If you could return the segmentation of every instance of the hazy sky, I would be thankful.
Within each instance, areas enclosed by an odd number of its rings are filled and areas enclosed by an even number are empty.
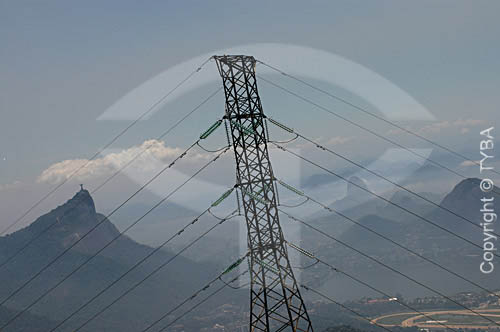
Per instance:
[[[0,116],[0,191],[10,190],[2,195],[18,203],[17,213],[36,199],[28,196],[28,203],[18,199],[21,193],[42,193],[45,187],[31,190],[42,172],[60,161],[89,158],[129,122],[95,120],[114,102],[145,81],[173,66],[201,54],[237,45],[266,42],[301,45],[337,54],[377,72],[410,94],[436,116],[438,125],[425,135],[461,151],[475,152],[479,130],[498,122],[500,74],[499,12],[500,2],[496,1],[279,1],[113,1],[0,1]],[[306,131],[324,139],[360,137],[365,134],[346,131],[324,115],[314,123],[307,108],[261,83],[260,87],[265,104],[289,110],[290,120],[295,126],[303,125]],[[223,100],[220,96],[206,107],[193,129],[190,125],[181,128],[164,145],[173,148],[189,143],[223,111]],[[154,118],[141,124],[113,146],[118,152],[157,136],[174,121],[160,112]],[[173,104],[179,115],[185,113],[209,93],[209,87],[197,90]],[[373,149],[367,141],[353,140],[352,155],[363,156]],[[297,85],[289,85],[313,97],[318,96]],[[12,184],[23,184],[23,192],[12,190]],[[364,124],[371,125],[371,119],[365,120]],[[380,127],[385,133],[391,128]],[[317,125],[322,132],[314,132]]]

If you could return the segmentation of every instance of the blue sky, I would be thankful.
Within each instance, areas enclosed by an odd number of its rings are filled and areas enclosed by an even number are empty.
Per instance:
[[[458,119],[482,120],[484,126],[498,123],[500,50],[498,35],[500,24],[496,16],[500,9],[498,1],[426,1],[404,2],[394,1],[256,1],[248,2],[224,1],[80,1],[0,1],[0,40],[2,44],[0,67],[0,186],[20,182],[31,185],[46,168],[63,160],[87,158],[124,127],[127,123],[96,120],[111,104],[148,79],[181,62],[210,51],[245,44],[267,42],[301,45],[337,54],[356,62],[380,74],[410,94],[434,114],[438,121],[454,121]],[[292,112],[293,125],[303,125],[307,132],[323,137],[346,136],[341,125],[325,126],[327,117],[318,116],[317,125],[301,112],[305,106],[298,106],[275,91],[268,89],[262,92],[272,106],[280,102]],[[125,149],[156,136],[168,126],[170,118],[160,112],[152,122],[141,124],[116,144],[116,149]],[[461,151],[475,151],[479,127],[472,126],[469,133],[458,133],[463,127],[428,133],[431,138]],[[198,133],[201,125],[193,129],[189,126],[183,127],[167,145],[174,147],[187,145]],[[182,113],[208,93],[208,88],[198,90],[173,105]],[[201,122],[208,126],[213,118],[222,113],[222,98],[208,105]],[[366,156],[374,149],[364,141],[348,147],[353,155]],[[8,192],[11,198],[16,200],[17,192]],[[303,87],[290,85],[305,93]]]

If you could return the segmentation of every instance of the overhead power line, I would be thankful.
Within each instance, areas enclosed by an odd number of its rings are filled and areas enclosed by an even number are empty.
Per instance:
[[[393,244],[402,249],[445,271],[449,273],[494,296],[500,299],[500,295],[499,295],[492,291],[465,277],[438,263],[397,242],[365,225],[335,209],[324,204],[310,196],[292,187],[281,180],[277,179],[278,183],[279,183],[286,188],[307,199],[322,207],[324,209],[332,213],[334,213],[362,228]]]
[[[162,97],[130,124],[126,127],[95,153],[95,154],[82,165],[69,175],[68,177],[42,197],[33,205],[28,209],[19,217],[11,223],[4,229],[0,232],[0,236],[4,234],[44,201],[49,197],[72,178],[84,168],[92,161],[96,158],[105,150],[115,142],[129,130],[151,112],[155,108],[169,96],[193,76],[203,68],[205,64],[209,62],[213,58],[209,58],[202,63],[199,67],[192,72],[185,78],[181,81],[172,89]]]
[[[150,213],[179,190],[191,180],[216,160],[229,149],[229,147],[217,155],[192,175],[185,181],[157,203],[144,214],[116,236],[103,247],[95,253],[89,257],[80,265],[54,286],[50,288],[28,306],[17,314],[0,328],[0,330],[9,324],[43,298],[43,297],[54,289],[76,272],[130,229],[138,223]],[[165,167],[148,181],[131,196],[116,208],[70,246],[52,260],[21,286],[0,303],[1,306],[40,275],[44,271],[82,240],[117,211],[131,199],[155,180],[165,171],[174,165],[176,161],[185,156],[190,149],[194,147],[196,143],[194,143],[171,163]]]
[[[334,300],[331,298],[312,288],[301,283],[301,287],[308,291],[312,292],[329,301],[337,305],[363,319],[364,320],[369,321],[367,322],[372,323],[371,319],[354,310],[343,304]],[[375,322],[373,324],[389,332],[393,332],[391,330],[386,327]]]
[[[362,112],[370,116],[386,123],[396,128],[427,142],[460,158],[466,161],[474,163],[477,167],[481,165],[476,161],[472,160],[466,156],[456,151],[449,148],[411,130],[397,124],[383,117],[369,111],[351,102],[332,93],[318,87],[306,81],[288,73],[276,67],[259,60],[257,62],[283,75],[301,83],[332,98],[352,107],[357,110]],[[494,170],[491,170],[496,174],[500,175],[500,173]]]
[[[162,332],[184,317],[198,307],[203,304],[211,298],[216,295],[226,287],[228,286],[231,287],[229,284],[234,282],[236,281],[242,276],[248,272],[248,270],[246,270],[235,277],[230,281],[228,283],[224,283],[224,284],[209,295],[204,299],[195,305],[171,322],[159,330],[158,332]],[[140,331],[143,332],[147,331],[150,327],[149,326],[147,329]],[[167,313],[164,317],[168,317]]]
[[[142,279],[129,288],[119,296],[103,308],[98,311],[77,328],[76,331],[80,330],[112,306],[122,299],[132,291],[142,284],[152,276],[162,269],[188,249],[200,240],[217,227],[222,224],[226,221],[236,216],[236,210],[229,214],[224,218],[216,223],[211,227],[199,236],[197,237],[176,254],[149,273]]]
[[[500,324],[493,320],[483,315],[477,311],[468,307],[437,290],[436,290],[396,269],[369,255],[338,239],[327,233],[296,217],[292,216],[288,213],[281,209],[277,209],[284,214],[292,220],[296,221],[312,229],[342,245],[352,250],[366,258],[367,258],[397,274],[430,291],[461,307],[466,310],[500,327]]]
[[[293,243],[288,242],[288,245],[303,255],[315,260],[320,263],[326,266],[336,273],[339,273],[345,276],[361,285],[365,286],[387,298],[394,298],[389,294],[356,277],[351,274],[344,271],[334,266],[312,254],[306,250],[301,248]],[[427,318],[432,319],[432,318],[423,312],[407,304],[399,299],[394,300],[401,305],[409,309],[414,312],[423,316]],[[457,332],[460,332],[453,328],[443,323],[439,323],[439,325],[447,329]]]
[[[377,137],[398,147],[414,155],[454,174],[466,180],[468,177],[448,167],[425,156],[399,143],[384,136],[341,115],[332,111],[329,109],[311,100],[276,83],[262,77],[258,76],[260,80],[261,80],[301,100],[314,106],[319,109],[328,113],[338,118]],[[498,191],[493,190],[491,191],[500,194]]]
[[[44,234],[49,231],[52,227],[63,221],[64,217],[83,203],[84,202],[78,202],[77,204],[64,213],[62,217],[50,224],[45,228],[29,240],[12,255],[1,263],[0,264],[0,269],[8,263],[19,254],[22,252],[30,245]],[[193,109],[175,123],[159,136],[155,140],[160,140],[164,138],[173,130],[190,116],[198,110],[218,93],[222,90],[222,88],[218,88]],[[132,158],[98,186],[89,193],[93,194],[98,191],[124,170],[126,168],[136,161],[139,157],[153,147],[153,145],[148,145],[147,147],[142,149]],[[208,137],[209,136],[204,137],[199,139],[204,139]],[[200,143],[196,144],[201,147]]]
[[[175,311],[181,307],[186,303],[193,300],[200,294],[208,289],[225,275],[241,264],[244,258],[248,257],[248,254],[239,259],[217,276],[210,281],[203,287],[180,303],[172,309],[167,312],[150,324],[144,329],[140,332],[145,332],[149,330],[157,324],[159,323]],[[237,278],[247,272],[246,271],[242,273],[237,277],[228,283],[234,282]]]
[[[59,322],[56,326],[48,332],[52,332],[56,330],[66,322],[91,303],[120,281],[127,275],[138,267],[144,262],[156,253],[174,239],[182,234],[192,226],[197,223],[202,216],[209,212],[211,208],[216,206],[223,201],[219,199],[215,202],[208,208],[203,211],[191,221],[179,230],[174,233],[174,234],[148,254],[138,261],[131,267],[126,271],[87,301],[63,320]],[[227,198],[226,193],[229,192],[229,193],[234,190],[230,189],[221,197]]]
[[[443,206],[430,200],[419,194],[376,172],[348,158],[341,154],[336,152],[301,134],[295,130],[288,127],[282,124],[271,118],[267,119],[276,126],[290,133],[294,134],[308,142],[314,145],[319,149],[323,151],[328,152],[356,166],[357,167],[362,169],[405,191],[455,216],[482,230],[484,228],[467,218],[454,211]],[[490,232],[498,237],[500,237],[500,234]]]
[[[391,295],[354,276],[336,267],[321,259],[304,249],[292,243],[288,242],[288,245],[303,255],[325,265],[333,271],[337,273],[341,274],[358,283],[388,298],[394,298]],[[396,298],[396,302],[418,314],[419,314],[427,318],[432,319],[431,317],[415,308]],[[447,329],[457,332],[454,328],[450,327],[443,323],[439,323],[439,325]]]
[[[425,217],[422,216],[402,206],[387,199],[382,196],[377,194],[342,176],[322,166],[317,163],[298,154],[278,144],[274,143],[272,144],[282,150],[287,152],[315,166],[333,175],[372,195],[414,216],[425,222],[434,226],[476,247],[483,250],[482,246],[481,246],[466,238],[444,227],[439,225]],[[500,257],[500,255],[493,253],[494,256]]]

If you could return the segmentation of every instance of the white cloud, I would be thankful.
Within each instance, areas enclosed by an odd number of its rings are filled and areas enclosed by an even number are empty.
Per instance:
[[[72,177],[76,180],[83,180],[112,174],[123,167],[138,155],[141,155],[127,167],[133,167],[135,171],[146,172],[152,171],[157,169],[159,161],[166,163],[171,161],[182,153],[184,149],[165,146],[165,142],[152,139],[146,141],[140,145],[116,152],[108,154],[102,157],[89,161],[86,159],[76,159],[66,160],[53,164],[41,173],[37,179],[37,183],[56,183]],[[182,159],[191,162],[197,162],[210,159],[210,155],[206,153],[193,153],[191,152]]]
[[[396,135],[404,133],[404,131],[398,128],[394,128],[389,130],[385,133],[388,135]],[[408,127],[405,127],[405,129],[410,130],[412,130],[410,126],[406,126]]]
[[[464,129],[468,130],[468,127],[472,126],[476,126],[481,124],[485,121],[480,120],[470,119],[460,119],[453,121],[445,121],[437,122],[427,126],[425,126],[418,131],[424,133],[428,132],[433,133],[437,133],[444,129],[449,129],[460,128],[463,133]]]
[[[462,135],[469,132],[471,127],[477,126],[483,124],[484,122],[483,120],[469,119],[459,119],[454,121],[442,121],[433,123],[425,126],[418,129],[414,129],[410,126],[406,126],[405,129],[421,134],[432,133],[432,134],[439,133],[443,130],[452,129],[459,130]],[[404,131],[400,129],[394,128],[396,129],[391,129],[386,133],[389,135],[396,135],[404,133]]]
[[[467,160],[463,161],[460,165],[460,166],[465,167],[477,166],[480,162],[481,161],[476,161]]]
[[[20,181],[17,180],[12,183],[4,184],[0,184],[0,191],[12,189],[15,189],[19,187],[23,184],[21,181]]]
[[[326,140],[325,144],[329,146],[332,146],[344,144],[352,140],[354,138],[352,137],[348,137],[336,136]]]

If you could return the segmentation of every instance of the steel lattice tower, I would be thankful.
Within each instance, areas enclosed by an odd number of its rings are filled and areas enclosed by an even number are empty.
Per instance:
[[[237,182],[242,195],[242,203],[247,225],[251,285],[250,308],[250,331],[313,331],[309,318],[289,261],[284,236],[279,222],[273,173],[268,152],[266,130],[264,122],[265,117],[258,92],[255,71],[256,60],[252,56],[236,55],[214,57],[223,82],[225,97],[225,119],[229,122],[236,162]]]

